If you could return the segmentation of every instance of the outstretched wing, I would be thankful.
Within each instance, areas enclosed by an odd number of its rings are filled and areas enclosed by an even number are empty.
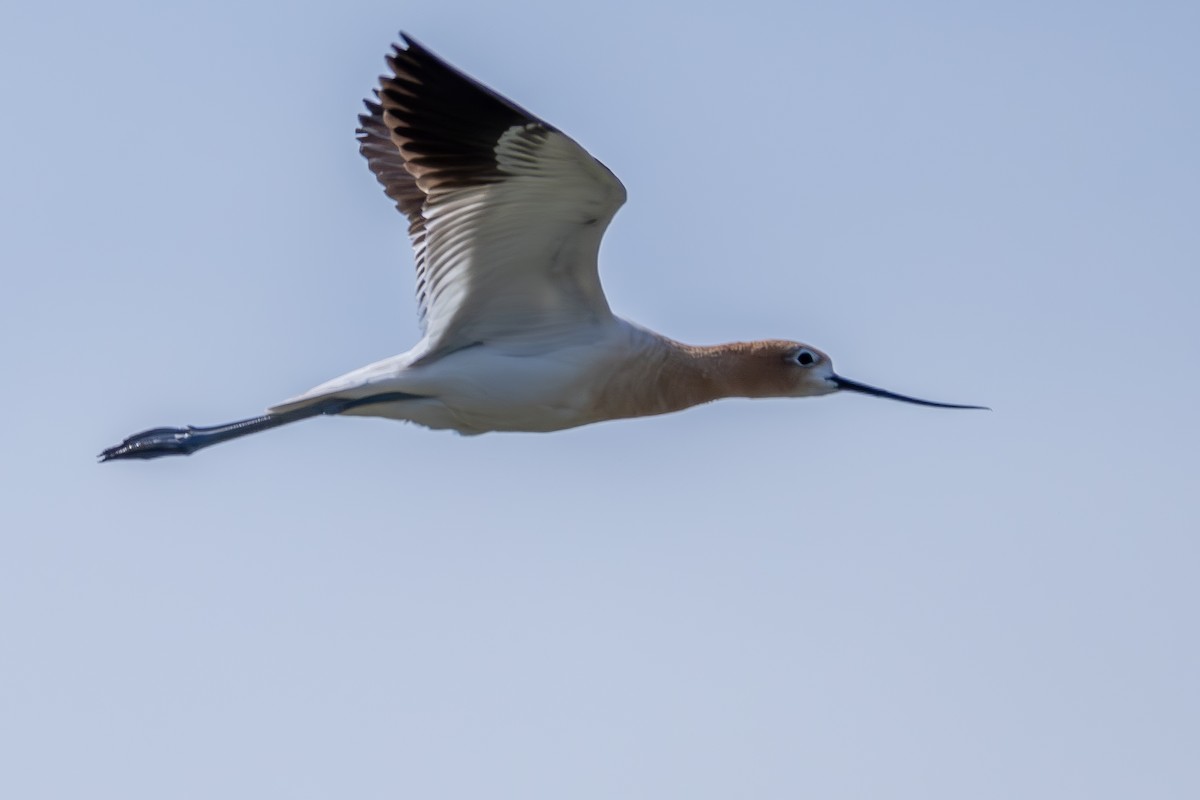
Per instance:
[[[418,301],[428,356],[485,341],[569,336],[570,330],[611,318],[597,272],[598,245],[608,224],[625,199],[625,189],[611,172],[574,141],[540,119],[464,75],[403,34],[388,61],[394,75],[382,77],[377,102],[367,101],[359,132],[361,150],[379,181],[407,219],[416,256]]]

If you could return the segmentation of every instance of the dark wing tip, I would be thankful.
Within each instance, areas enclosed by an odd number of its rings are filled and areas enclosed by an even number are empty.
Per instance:
[[[403,43],[407,49],[414,49],[428,53],[428,50],[413,37],[405,31],[402,30],[398,32],[399,38]],[[399,45],[392,45],[398,50],[400,49]]]
[[[361,142],[373,136],[387,136],[387,132],[383,122],[383,108],[380,104],[369,99],[364,99],[363,103],[368,113],[358,115],[359,126],[356,130],[356,134]],[[372,132],[371,127],[377,128],[379,132]]]
[[[367,105],[372,114],[364,128],[386,130],[405,168],[415,179],[420,190],[427,195],[464,186],[490,183],[503,179],[494,151],[505,132],[515,127],[533,127],[542,131],[556,130],[539,118],[440,58],[402,31],[386,60],[393,74],[382,78],[377,96],[380,113],[375,117],[375,106]]]

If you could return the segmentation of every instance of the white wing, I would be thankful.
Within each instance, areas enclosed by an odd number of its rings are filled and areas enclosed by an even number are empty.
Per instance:
[[[480,342],[569,337],[571,330],[612,318],[597,273],[598,248],[605,229],[626,198],[624,187],[608,169],[563,133],[449,66],[403,34],[403,42],[387,60],[394,74],[380,79],[379,103],[367,102],[368,114],[361,116],[360,147],[374,173],[408,219],[417,263],[417,293],[425,338],[424,359]]]

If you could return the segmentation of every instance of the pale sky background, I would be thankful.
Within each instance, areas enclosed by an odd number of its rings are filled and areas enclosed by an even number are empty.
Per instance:
[[[71,2],[12,5],[0,27],[0,186],[5,445],[0,543],[0,797],[16,800],[653,798],[997,800],[1200,797],[1200,424],[1200,4],[1174,3],[392,2],[312,4]],[[993,405],[993,413],[940,411],[850,395],[803,401],[728,401],[677,415],[540,435],[455,436],[379,420],[313,420],[174,460],[96,465],[99,450],[144,427],[236,420],[366,362],[405,350],[417,339],[406,228],[356,152],[355,117],[399,28],[576,138],[619,175],[630,191],[601,252],[603,282],[618,313],[687,342],[793,337],[829,351],[843,375],[936,400]]]

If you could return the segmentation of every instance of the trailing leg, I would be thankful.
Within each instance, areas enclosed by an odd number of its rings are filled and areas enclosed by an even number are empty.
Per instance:
[[[339,414],[349,409],[376,403],[415,399],[420,396],[397,392],[390,392],[358,399],[328,398],[312,405],[211,427],[155,428],[132,435],[119,444],[104,450],[98,457],[101,462],[124,459],[149,459],[171,455],[188,455],[206,447],[315,416]]]

